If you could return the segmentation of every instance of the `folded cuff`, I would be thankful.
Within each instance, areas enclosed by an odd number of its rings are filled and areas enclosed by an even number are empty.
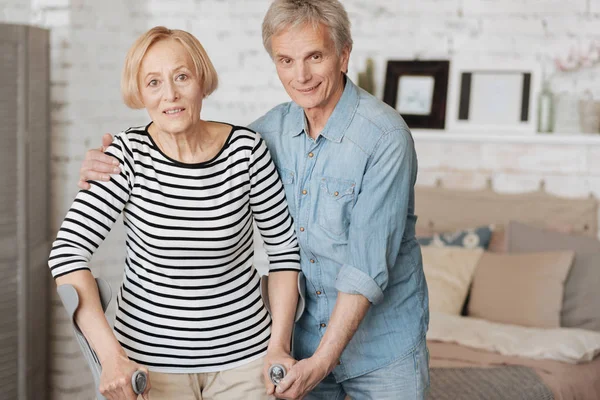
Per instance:
[[[351,294],[359,294],[365,296],[374,306],[383,300],[383,292],[381,289],[371,277],[360,270],[354,267],[347,265],[343,265],[338,273],[336,281],[336,289],[340,292]]]

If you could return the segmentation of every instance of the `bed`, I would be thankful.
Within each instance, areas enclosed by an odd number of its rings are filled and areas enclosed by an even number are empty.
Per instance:
[[[428,336],[431,388],[428,398],[434,400],[459,399],[594,400],[600,400],[600,243],[597,239],[598,203],[595,198],[571,199],[555,197],[542,191],[523,194],[498,194],[491,190],[463,191],[418,186],[416,193],[417,235],[422,245],[424,267],[429,286],[431,315]]]

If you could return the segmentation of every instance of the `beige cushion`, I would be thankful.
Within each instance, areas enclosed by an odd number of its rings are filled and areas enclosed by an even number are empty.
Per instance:
[[[574,251],[560,251],[550,252],[515,254],[485,253],[481,258],[476,270],[471,289],[468,310],[469,315],[475,317],[497,322],[531,327],[548,328],[560,328],[560,317],[565,281],[574,259]]]
[[[559,250],[575,250],[575,260],[568,277],[565,286],[561,317],[561,326],[593,330],[600,333],[600,244],[598,240],[586,237],[548,231],[511,221],[508,226],[507,232],[509,252],[525,252]]]
[[[507,252],[507,248],[506,231],[504,226],[500,225],[495,225],[491,235],[491,239],[488,245],[487,251],[492,252],[499,253],[503,253]]]
[[[441,247],[423,246],[422,250],[424,271],[429,291],[429,304],[430,310],[449,314],[460,315],[477,264],[483,253],[483,249],[479,248],[472,249],[459,247]]]

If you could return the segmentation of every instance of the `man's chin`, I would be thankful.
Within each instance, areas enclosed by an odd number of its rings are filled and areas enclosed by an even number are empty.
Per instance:
[[[319,106],[320,102],[316,99],[297,97],[294,101],[299,106],[304,109],[311,109]]]

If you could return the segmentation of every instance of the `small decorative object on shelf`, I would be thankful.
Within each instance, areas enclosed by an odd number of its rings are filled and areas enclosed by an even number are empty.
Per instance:
[[[531,60],[507,60],[500,62],[494,57],[483,57],[475,59],[463,56],[454,58],[450,84],[449,100],[448,129],[455,131],[467,131],[479,134],[490,135],[500,132],[512,132],[516,134],[529,134],[534,135],[538,129],[538,115],[537,104],[542,82],[541,66],[539,62]]]
[[[551,92],[549,82],[545,80],[539,95],[538,104],[538,133],[549,133],[553,132],[554,104],[553,92]]]
[[[446,109],[450,60],[389,60],[387,66],[383,98],[384,102],[397,110],[402,116],[410,128],[445,129]]]
[[[579,113],[581,129],[582,133],[600,133],[600,102],[594,99],[590,91],[586,91],[583,97],[579,102]]]
[[[594,133],[600,133],[600,103],[597,99],[598,95],[596,91],[587,90],[583,95],[564,92],[556,95],[554,99],[554,117],[553,130],[558,133],[563,134]],[[572,79],[575,75],[585,70],[591,71],[591,68],[600,65],[600,41],[593,40],[587,43],[580,44],[571,48],[566,56],[554,58],[555,74],[559,74],[564,78]],[[596,87],[591,83],[587,87]]]
[[[375,95],[374,70],[374,63],[371,57],[366,60],[366,67],[365,71],[359,72],[358,79],[358,86],[360,87],[369,93]]]
[[[560,91],[555,94],[554,99],[554,107],[553,130],[556,134],[569,135],[577,134],[581,132],[580,120],[579,97],[578,95],[564,91]]]

